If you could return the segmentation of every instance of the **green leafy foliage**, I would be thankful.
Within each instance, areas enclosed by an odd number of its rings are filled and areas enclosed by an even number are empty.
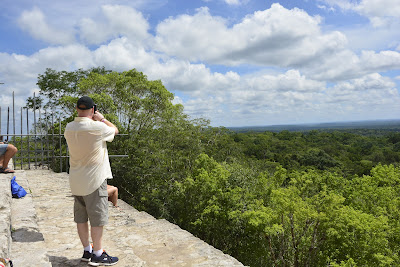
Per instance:
[[[183,111],[183,106],[172,104],[173,96],[159,81],[149,81],[143,73],[133,70],[122,72],[105,71],[104,67],[87,71],[59,72],[49,69],[38,78],[41,94],[47,101],[37,102],[42,105],[66,110],[67,118],[60,124],[53,125],[57,131],[73,118],[76,99],[82,95],[89,95],[94,99],[100,112],[117,125],[124,136],[117,136],[109,146],[110,154],[129,156],[112,160],[114,179],[110,182],[119,187],[120,197],[140,210],[145,210],[155,216],[169,220],[250,266],[399,266],[400,240],[400,144],[400,134],[390,131],[386,133],[380,130],[378,135],[370,130],[333,131],[236,133],[222,127],[218,128],[210,127],[207,120],[192,120]],[[56,149],[65,149],[63,144]]]

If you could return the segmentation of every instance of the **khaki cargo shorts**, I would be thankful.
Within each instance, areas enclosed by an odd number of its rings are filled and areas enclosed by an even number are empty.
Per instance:
[[[75,201],[74,204],[74,221],[77,223],[86,223],[89,219],[91,227],[105,226],[108,222],[108,201],[107,184],[107,180],[105,179],[101,186],[96,190],[92,193],[86,196],[74,196]]]

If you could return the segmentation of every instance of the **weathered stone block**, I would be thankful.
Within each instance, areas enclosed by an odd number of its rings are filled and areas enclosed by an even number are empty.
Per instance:
[[[1,175],[0,178],[0,257],[7,258],[10,256],[11,236],[11,187],[10,183],[11,179],[8,175]]]

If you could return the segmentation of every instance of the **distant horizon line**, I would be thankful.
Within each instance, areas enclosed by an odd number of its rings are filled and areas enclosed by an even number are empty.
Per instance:
[[[385,119],[365,120],[343,121],[321,122],[305,123],[301,123],[293,124],[295,123],[281,124],[260,125],[244,126],[221,126],[229,129],[236,128],[257,128],[276,127],[283,127],[304,126],[315,126],[334,125],[339,126],[341,125],[346,126],[350,124],[358,124],[362,125],[363,124],[374,123],[395,122],[399,122],[400,124],[400,118],[396,119]]]

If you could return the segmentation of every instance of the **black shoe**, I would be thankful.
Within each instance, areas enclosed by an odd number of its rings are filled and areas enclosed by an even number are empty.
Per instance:
[[[100,257],[98,257],[93,253],[90,260],[89,265],[94,266],[111,266],[117,264],[118,260],[118,258],[109,256],[104,250],[102,254]]]
[[[81,261],[89,262],[91,259],[92,255],[93,254],[88,251],[85,251],[84,249],[83,257],[82,255]]]

